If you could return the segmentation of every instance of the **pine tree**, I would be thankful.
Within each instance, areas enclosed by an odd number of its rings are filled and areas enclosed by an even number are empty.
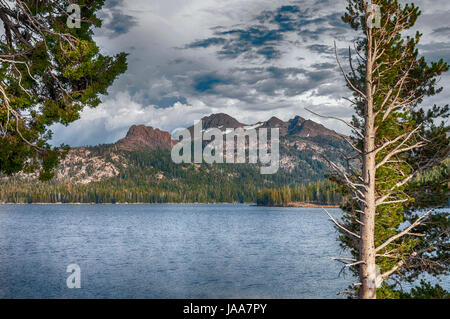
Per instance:
[[[361,34],[356,43],[356,65],[349,48],[349,73],[345,72],[338,57],[338,62],[348,86],[353,91],[353,98],[349,99],[357,113],[351,123],[344,122],[352,128],[355,137],[347,140],[355,151],[355,156],[349,156],[347,170],[329,162],[334,169],[332,178],[342,184],[352,199],[343,207],[346,212],[342,222],[335,221],[343,247],[349,249],[353,256],[353,260],[341,259],[361,280],[353,286],[360,298],[392,297],[396,282],[411,281],[424,271],[436,276],[449,271],[448,214],[435,212],[432,208],[443,205],[442,200],[423,202],[425,188],[419,189],[414,186],[418,174],[442,164],[449,152],[448,127],[443,123],[436,125],[435,119],[448,117],[450,108],[434,106],[425,111],[421,106],[424,98],[438,93],[443,89],[437,87],[437,77],[448,70],[448,65],[442,60],[428,64],[418,53],[417,47],[421,37],[419,31],[413,36],[405,36],[404,32],[413,27],[420,14],[419,8],[412,4],[401,5],[397,0],[373,0],[372,4],[359,0],[349,0],[347,10],[343,20]],[[443,186],[442,178],[448,178],[448,174],[433,182],[440,185],[433,190],[438,192]],[[405,229],[400,228],[403,222],[409,222],[410,226]]]
[[[99,94],[106,94],[108,88],[117,76],[126,70],[126,54],[122,53],[113,57],[102,55],[93,38],[93,27],[101,26],[101,21],[96,15],[103,5],[104,0],[84,0],[76,2],[80,9],[80,19],[74,23],[66,11],[74,1],[64,0],[38,0],[0,1],[0,22],[4,30],[4,35],[0,41],[0,172],[10,175],[20,171],[40,171],[41,179],[51,179],[53,168],[64,154],[65,149],[53,148],[47,142],[53,137],[49,127],[56,123],[67,125],[79,118],[80,111],[86,106],[95,107],[100,103]]]

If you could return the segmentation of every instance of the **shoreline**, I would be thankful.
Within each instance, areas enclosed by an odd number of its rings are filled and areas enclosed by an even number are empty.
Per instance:
[[[258,205],[255,203],[243,203],[229,202],[207,203],[144,203],[146,202],[138,203],[64,203],[60,202],[54,203],[47,203],[38,202],[34,203],[0,203],[0,207],[2,205],[224,205],[222,204],[231,205],[248,205],[258,207],[268,207],[291,208],[340,208],[340,205],[336,205],[318,204],[308,203],[292,202],[286,205]]]
[[[284,205],[257,205],[255,206],[263,207],[267,207],[296,208],[340,208],[340,205],[321,204],[307,203],[296,202],[292,202]]]
[[[54,203],[32,202],[34,203],[0,203],[0,205],[218,205],[222,204],[235,205],[255,205],[255,203],[238,203],[231,202],[209,203],[144,203],[146,202],[138,203],[64,203],[60,202]]]

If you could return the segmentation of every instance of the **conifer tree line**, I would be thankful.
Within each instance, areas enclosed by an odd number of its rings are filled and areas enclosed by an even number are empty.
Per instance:
[[[342,198],[336,184],[329,181],[319,181],[293,187],[287,186],[275,189],[261,189],[259,185],[241,179],[234,181],[230,180],[217,185],[213,183],[205,184],[190,183],[188,178],[182,182],[164,181],[153,182],[149,180],[136,182],[117,179],[110,179],[89,184],[77,184],[53,182],[39,182],[31,183],[18,180],[10,181],[6,184],[0,184],[0,202],[9,203],[143,203],[256,203],[260,205],[285,205],[292,201],[299,202],[333,205],[339,205]]]
[[[172,162],[170,156],[170,152],[165,149],[151,152],[114,152],[123,156],[123,165],[116,162],[119,172],[117,176],[87,183],[83,183],[78,180],[72,180],[72,167],[67,170],[68,174],[67,178],[44,181],[20,177],[0,177],[0,202],[13,203],[198,203],[255,203],[258,192],[265,188],[281,188],[287,185],[291,186],[300,185],[295,192],[304,192],[301,185],[311,183],[310,187],[315,193],[324,191],[336,193],[328,181],[324,185],[321,181],[325,177],[319,172],[312,173],[300,167],[292,172],[281,170],[276,174],[270,175],[261,175],[256,165],[240,164],[233,165],[223,164],[185,164],[179,165]],[[112,147],[107,144],[89,148],[92,156],[108,158]],[[91,173],[91,167],[87,166],[83,178],[89,177]],[[156,177],[162,175],[161,180]]]
[[[328,180],[314,182],[302,185],[298,185],[293,187],[285,186],[281,188],[272,189],[266,188],[259,192],[258,192],[256,201],[257,205],[264,206],[286,206],[292,203],[307,203],[321,205],[338,205],[342,204],[343,198],[339,185]]]

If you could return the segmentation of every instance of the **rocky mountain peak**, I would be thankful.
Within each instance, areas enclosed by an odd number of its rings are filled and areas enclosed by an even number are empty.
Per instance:
[[[239,121],[232,117],[224,113],[216,113],[218,114],[214,114],[202,118],[203,125],[203,129],[216,128],[238,128],[244,126],[245,124],[239,122]]]
[[[128,131],[126,137],[118,141],[116,144],[120,149],[131,151],[140,150],[145,150],[166,149],[171,148],[175,142],[172,138],[169,132],[162,131],[154,128],[150,126],[140,125],[132,125]]]
[[[266,123],[267,124],[271,127],[277,127],[282,126],[286,123],[285,122],[278,118],[274,116],[270,118]]]

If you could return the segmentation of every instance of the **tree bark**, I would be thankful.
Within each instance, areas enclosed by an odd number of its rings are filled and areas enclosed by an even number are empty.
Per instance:
[[[360,278],[361,284],[359,294],[360,299],[376,299],[376,282],[377,278],[376,267],[376,256],[374,238],[376,207],[375,176],[376,172],[375,149],[375,118],[373,100],[374,91],[372,74],[373,72],[373,60],[375,56],[372,45],[372,30],[368,28],[368,46],[366,72],[366,95],[365,118],[364,146],[363,167],[363,177],[366,188],[364,194],[365,205],[361,219],[362,223],[360,231],[360,261],[362,261],[360,268]]]

